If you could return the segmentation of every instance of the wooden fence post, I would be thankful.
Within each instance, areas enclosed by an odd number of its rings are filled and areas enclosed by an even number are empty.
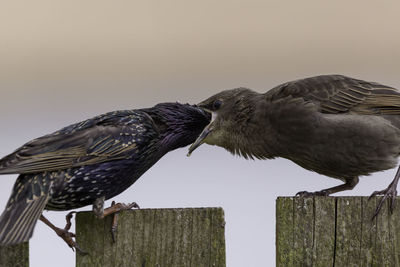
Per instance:
[[[118,214],[118,229],[115,243],[113,243],[111,233],[112,216],[101,219],[96,218],[91,212],[81,212],[76,215],[76,227],[77,241],[81,248],[89,253],[89,255],[76,255],[76,267],[113,266],[125,267],[130,266],[149,267],[154,266],[167,267],[191,266],[195,267],[206,266],[225,267],[225,260],[224,213],[222,208],[186,208],[182,209],[146,209],[123,211]]]
[[[21,244],[10,246],[0,246],[0,267],[28,267],[29,265],[29,244],[30,243],[26,242]]]
[[[384,203],[381,212],[375,219],[371,220],[380,197],[375,197],[368,201],[368,197],[319,197],[311,198],[289,197],[278,197],[276,203],[276,266],[289,267],[296,266],[345,267],[374,266],[378,267],[387,266],[400,266],[400,198],[397,199],[393,215],[389,211],[389,202]]]

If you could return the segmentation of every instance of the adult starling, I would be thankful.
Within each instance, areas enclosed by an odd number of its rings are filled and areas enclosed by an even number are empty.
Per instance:
[[[32,140],[19,148],[13,153],[0,160],[0,174],[20,174],[16,181],[10,198],[3,213],[0,218],[0,245],[9,245],[27,241],[32,235],[36,222],[41,216],[43,209],[52,210],[69,210],[93,204],[98,216],[106,215],[103,211],[104,200],[117,195],[125,190],[164,155],[170,151],[188,145],[193,142],[210,120],[210,114],[197,107],[186,104],[172,103],[162,103],[151,108],[110,112],[66,127],[54,133]],[[77,244],[70,240],[73,235],[63,239],[72,247]],[[114,211],[132,207],[120,204]],[[57,228],[56,232],[61,236],[64,229]],[[50,224],[43,216],[42,219],[46,224]]]
[[[287,158],[304,168],[324,175],[342,180],[344,184],[315,192],[301,191],[298,196],[329,195],[340,191],[353,189],[358,182],[360,176],[396,167],[400,149],[400,91],[391,87],[372,82],[368,82],[339,75],[323,75],[284,83],[263,94],[244,88],[223,91],[201,102],[198,106],[212,112],[212,121],[204,130],[189,150],[189,154],[204,142],[209,144],[223,147],[232,153],[248,158],[269,159],[277,157]],[[384,194],[373,216],[377,215],[384,201],[388,197],[392,199],[391,206],[397,193],[396,188],[400,175],[398,171],[393,181],[385,190],[375,191],[372,195]]]

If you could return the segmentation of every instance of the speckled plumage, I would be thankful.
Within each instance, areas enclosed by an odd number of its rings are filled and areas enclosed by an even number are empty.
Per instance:
[[[358,182],[359,176],[396,167],[400,149],[400,92],[392,87],[339,75],[323,75],[284,83],[262,94],[243,88],[223,91],[201,102],[199,106],[213,112],[213,120],[205,129],[189,150],[189,154],[203,142],[223,147],[232,153],[249,158],[258,158],[262,159],[280,157],[286,158],[309,170],[343,180],[346,184],[316,192],[316,194],[326,195],[348,189],[352,189]],[[310,193],[303,191],[302,195],[310,195]]]
[[[133,110],[124,110],[107,113],[64,128],[52,134],[35,139],[19,148],[13,153],[0,160],[0,174],[20,173],[18,177],[5,210],[0,218],[0,244],[6,245],[18,243],[28,240],[32,234],[34,226],[41,214],[43,209],[54,210],[68,210],[93,204],[95,200],[103,197],[109,199],[125,190],[164,155],[171,150],[191,144],[210,120],[210,115],[202,110],[194,106],[175,103],[162,103],[152,108]]]

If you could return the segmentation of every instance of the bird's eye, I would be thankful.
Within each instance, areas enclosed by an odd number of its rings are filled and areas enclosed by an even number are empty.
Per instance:
[[[219,100],[215,100],[213,104],[213,110],[218,110],[222,104],[223,103]]]

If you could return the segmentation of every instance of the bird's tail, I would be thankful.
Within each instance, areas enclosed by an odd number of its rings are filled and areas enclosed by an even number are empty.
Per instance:
[[[15,184],[10,198],[4,211],[0,217],[0,245],[11,245],[21,243],[29,240],[33,233],[34,228],[47,202],[49,193],[50,183],[44,175],[20,175]]]

